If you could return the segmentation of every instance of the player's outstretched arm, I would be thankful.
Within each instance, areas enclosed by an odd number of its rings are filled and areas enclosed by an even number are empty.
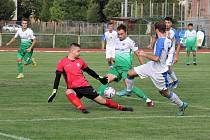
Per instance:
[[[88,67],[87,67],[84,69],[82,70],[88,73],[88,74],[98,80],[103,84],[104,84],[104,85],[108,83],[108,81],[107,77],[104,77],[100,76],[93,70]]]
[[[16,38],[14,36],[7,44],[6,42],[6,46],[8,46],[16,40]]]
[[[177,63],[179,56],[180,49],[181,47],[180,43],[178,43],[177,46],[174,60],[174,63]]]
[[[141,50],[138,50],[133,53],[138,57],[138,59],[140,64],[143,65],[144,64],[144,60],[142,56],[139,55],[139,54]]]
[[[57,93],[58,88],[60,81],[61,76],[61,72],[57,71],[56,72],[56,76],[54,82],[53,90],[51,95],[50,95],[48,99],[48,103],[53,101],[53,100],[55,97]]]
[[[139,54],[140,57],[144,57],[148,59],[153,61],[158,62],[160,58],[158,57],[160,56],[151,55],[153,54],[147,54],[143,52],[145,51],[140,51]]]

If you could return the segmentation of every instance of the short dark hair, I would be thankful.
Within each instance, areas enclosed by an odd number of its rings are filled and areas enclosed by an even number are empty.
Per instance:
[[[189,23],[188,26],[193,26],[193,23]]]
[[[120,30],[125,30],[123,31],[127,32],[127,28],[124,24],[120,24],[117,28],[118,32]]]
[[[165,17],[164,20],[171,21],[172,22],[173,21],[171,17]]]
[[[81,48],[81,46],[77,43],[71,43],[69,47],[70,48],[74,47],[78,47]]]
[[[113,25],[113,22],[109,22],[108,25]]]
[[[165,33],[166,29],[166,25],[165,22],[161,21],[157,22],[155,24],[155,30],[158,29],[161,33]]]
[[[23,21],[27,21],[28,23],[28,19],[24,17],[20,20]]]

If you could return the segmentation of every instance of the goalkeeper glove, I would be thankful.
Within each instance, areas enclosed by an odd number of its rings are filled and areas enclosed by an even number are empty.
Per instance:
[[[108,79],[109,78],[100,76],[96,79],[98,80],[104,85],[106,85],[108,83]]]
[[[48,103],[52,102],[56,95],[57,91],[57,89],[53,89],[52,93],[49,97],[48,99]]]

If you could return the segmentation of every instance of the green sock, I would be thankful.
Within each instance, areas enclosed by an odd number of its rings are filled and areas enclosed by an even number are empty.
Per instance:
[[[133,91],[134,94],[141,98],[146,102],[148,98],[141,89],[137,88],[138,87],[133,87],[132,91]]]
[[[193,63],[196,63],[196,55],[193,55]]]
[[[186,58],[186,64],[190,64],[190,59],[188,55]]]
[[[104,91],[109,85],[108,84],[104,85],[103,84],[99,87],[98,92],[98,94],[102,96],[104,95]]]
[[[19,73],[23,73],[23,66],[22,62],[18,62],[17,67],[18,65],[18,71]]]

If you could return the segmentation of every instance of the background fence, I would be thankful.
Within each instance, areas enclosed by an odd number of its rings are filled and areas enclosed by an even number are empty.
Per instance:
[[[42,48],[67,48],[70,43],[75,42],[81,44],[82,48],[103,48],[104,41],[103,39],[103,35],[107,28],[107,25],[104,23],[96,23],[76,22],[72,22],[68,21],[68,22],[57,23],[49,22],[48,23],[44,22],[34,23],[30,25],[36,36],[38,41],[37,46],[37,47]],[[138,45],[143,48],[146,48],[150,41],[151,36],[150,38],[151,33],[155,34],[152,30],[153,25],[149,24],[127,24],[128,30],[128,35],[134,40],[135,40]],[[5,47],[5,44],[14,36],[15,32],[11,32],[3,30],[0,34],[0,47]],[[210,48],[210,35],[209,37],[208,33],[210,30],[208,26],[203,28],[203,30],[207,31],[206,34],[206,42],[204,47],[209,48]],[[18,47],[18,44],[20,40],[18,40],[18,41],[10,45],[9,47]],[[15,23],[10,23],[6,22],[2,25],[14,24]],[[115,27],[116,28],[118,24],[116,24]]]

